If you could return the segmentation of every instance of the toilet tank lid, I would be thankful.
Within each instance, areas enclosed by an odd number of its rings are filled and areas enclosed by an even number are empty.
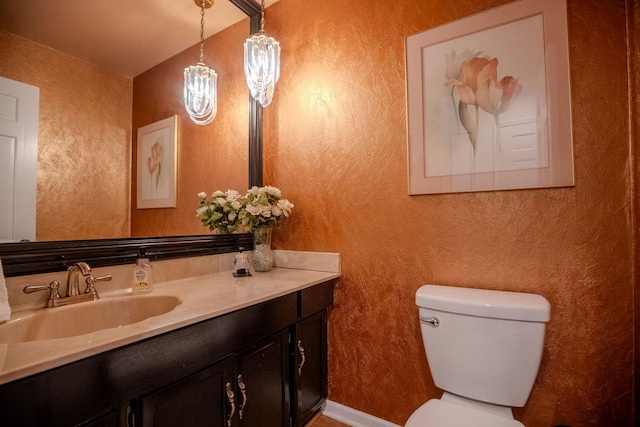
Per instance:
[[[550,317],[550,304],[545,298],[537,294],[465,288],[435,285],[423,285],[416,293],[416,304],[420,307],[428,308],[436,310],[482,317],[539,322],[548,322]]]

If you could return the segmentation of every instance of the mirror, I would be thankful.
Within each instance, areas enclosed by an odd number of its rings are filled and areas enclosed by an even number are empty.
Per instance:
[[[127,83],[126,79],[110,78],[104,69],[67,58],[54,59],[55,52],[34,43],[6,44],[7,37],[0,37],[0,48],[5,58],[22,56],[27,52],[38,51],[37,59],[29,58],[18,65],[2,63],[3,76],[17,80],[29,73],[37,74],[48,84],[59,74],[68,79],[65,85],[53,87],[44,107],[48,112],[44,117],[48,124],[60,122],[64,115],[65,125],[39,126],[38,205],[36,239],[40,241],[80,239],[125,238],[136,236],[181,235],[196,235],[204,232],[194,215],[198,191],[212,192],[217,189],[241,188],[262,184],[261,155],[262,127],[262,109],[249,97],[242,71],[242,44],[249,33],[259,30],[260,7],[254,0],[229,0],[251,18],[251,30],[233,28],[220,37],[213,36],[205,41],[205,62],[218,72],[219,108],[218,116],[209,127],[200,127],[190,122],[182,104],[182,69],[197,62],[199,45],[181,53],[186,59],[180,63],[167,61]],[[178,157],[191,160],[178,163],[178,187],[185,189],[178,196],[178,208],[138,210],[135,205],[136,159],[134,154],[138,128],[173,115],[180,114]],[[100,83],[99,92],[84,90],[79,86],[84,79],[93,84]],[[183,220],[193,216],[193,224],[173,226],[171,220],[179,216]],[[236,55],[239,48],[241,55],[229,60],[218,53],[234,51]],[[218,174],[232,170],[238,174],[226,181]],[[46,145],[44,141],[74,141],[71,145],[62,147],[56,143]],[[163,73],[170,69],[175,76],[170,83]],[[69,98],[70,88],[80,93],[76,98]],[[241,73],[231,79],[231,72],[237,69]],[[223,112],[227,105],[233,105],[226,116]],[[237,145],[223,145],[233,138]],[[41,90],[41,112],[45,100]],[[227,48],[222,44],[232,38]],[[56,63],[56,69],[45,68]],[[95,108],[87,112],[87,105]],[[74,132],[78,125],[81,133]],[[223,83],[222,74],[228,79]],[[235,164],[230,158],[239,159]]]

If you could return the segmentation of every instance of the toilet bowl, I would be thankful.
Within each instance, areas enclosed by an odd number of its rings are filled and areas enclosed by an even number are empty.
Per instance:
[[[424,404],[414,412],[407,422],[406,426],[417,427],[431,426],[450,427],[523,427],[525,426],[518,421],[479,410],[472,409],[448,402],[442,398],[440,399],[433,399]]]
[[[549,319],[551,306],[541,295],[511,292],[473,289],[431,285],[425,285],[416,292],[416,300],[419,310],[422,336],[429,366],[435,385],[444,391],[442,398],[429,400],[414,412],[404,427],[525,427],[522,423],[514,419],[511,408],[524,406],[532,389],[541,362],[544,340],[545,324]]]

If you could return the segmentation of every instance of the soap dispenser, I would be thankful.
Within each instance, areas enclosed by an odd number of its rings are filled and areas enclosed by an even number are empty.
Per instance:
[[[153,291],[153,273],[149,258],[147,257],[145,248],[141,248],[139,252],[136,264],[133,269],[133,276],[132,293],[136,294],[141,293],[147,293]]]
[[[244,248],[239,246],[239,252],[236,256],[234,262],[234,268],[233,277],[247,277],[251,275],[249,268],[249,262],[247,254],[243,252]]]

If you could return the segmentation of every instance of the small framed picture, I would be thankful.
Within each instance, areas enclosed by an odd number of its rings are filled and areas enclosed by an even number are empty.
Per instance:
[[[178,115],[173,116],[145,126],[138,129],[137,138],[137,209],[160,208],[176,208],[177,156]]]

